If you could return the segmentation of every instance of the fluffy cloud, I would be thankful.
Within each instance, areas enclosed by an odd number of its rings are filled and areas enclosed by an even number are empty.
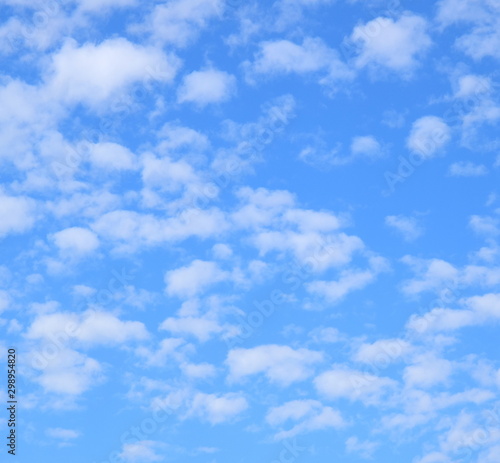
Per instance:
[[[440,259],[434,259],[426,260],[415,258],[410,256],[406,256],[401,260],[415,270],[418,273],[419,277],[406,281],[403,285],[402,289],[406,294],[413,295],[419,294],[426,291],[431,291],[438,290],[446,286],[453,286],[459,276],[459,271],[452,265],[447,262]]]
[[[420,118],[413,123],[411,131],[407,141],[407,145],[410,150],[419,154],[426,158],[430,158],[445,147],[451,139],[451,131],[449,127],[441,118],[434,116],[427,116]]]
[[[443,26],[447,26],[458,23],[472,26],[471,30],[467,33],[461,36],[456,39],[456,45],[471,57],[477,60],[488,56],[500,58],[499,48],[500,44],[499,19],[500,8],[497,2],[493,1],[449,0],[443,0],[438,3],[437,19]]]
[[[233,393],[229,393],[221,395],[198,393],[193,398],[188,415],[196,415],[212,424],[219,424],[233,419],[248,408],[247,400],[241,395]]]
[[[346,269],[341,271],[338,279],[329,281],[319,280],[307,284],[306,287],[310,293],[319,295],[332,303],[338,303],[350,293],[363,288],[375,280],[378,275],[388,269],[388,263],[384,258],[378,257],[371,257],[369,260],[369,267],[363,270],[355,269]]]
[[[407,217],[400,215],[396,216],[392,215],[390,216],[386,216],[385,221],[386,225],[390,226],[396,230],[402,235],[404,239],[408,241],[412,241],[416,239],[422,235],[423,231],[417,220],[413,217]]]
[[[220,324],[218,320],[206,317],[191,317],[180,317],[178,318],[170,317],[163,321],[160,326],[160,329],[166,330],[176,335],[190,335],[196,337],[201,342],[207,341],[215,335],[227,331],[227,327]]]
[[[427,355],[417,356],[413,363],[405,368],[403,375],[404,381],[408,386],[413,387],[428,388],[444,382],[447,380],[452,373],[453,369],[451,362],[445,359],[439,358],[431,354],[425,354]]]
[[[224,271],[214,262],[198,260],[194,260],[191,264],[181,268],[167,272],[165,276],[166,290],[168,295],[180,297],[191,297],[200,293],[209,287],[219,282],[225,281],[230,278],[229,272]]]
[[[314,384],[319,393],[325,397],[331,399],[345,398],[351,400],[359,400],[366,403],[377,403],[384,394],[393,389],[396,384],[391,378],[379,377],[367,372],[352,369],[342,366],[335,366],[334,368],[321,374],[315,378]]]
[[[295,350],[288,346],[272,345],[264,345],[248,349],[241,348],[231,350],[228,354],[225,363],[228,365],[230,372],[229,376],[231,380],[237,381],[248,376],[261,373],[265,374],[269,380],[282,386],[287,386],[294,382],[303,380],[310,376],[313,372],[312,366],[317,363],[322,361],[323,357],[322,353],[302,348]]]
[[[55,356],[51,354],[50,360],[40,364],[41,373],[34,378],[37,383],[47,392],[71,396],[78,396],[97,384],[102,380],[102,368],[99,362],[85,355],[70,349],[62,348],[58,349]],[[38,366],[39,359],[36,354],[32,357],[34,365]]]
[[[333,84],[337,81],[351,79],[354,75],[340,59],[336,51],[327,47],[321,39],[315,38],[305,38],[302,44],[297,44],[287,40],[268,41],[260,44],[260,49],[255,58],[253,63],[245,63],[250,76],[262,74],[277,74],[294,73],[299,74],[316,73],[320,73],[320,83],[325,84]]]
[[[484,295],[471,297],[463,300],[462,305],[466,307],[462,309],[434,308],[429,312],[421,316],[413,315],[407,324],[407,328],[413,331],[418,332],[453,331],[464,327],[481,325],[490,322],[494,322],[500,320],[500,294],[490,293]]]
[[[145,32],[151,34],[153,40],[159,44],[173,44],[180,47],[185,46],[195,39],[199,32],[208,25],[210,20],[220,17],[224,8],[224,4],[223,0],[175,0],[164,3],[155,6],[151,13],[146,19],[145,23],[136,25],[130,28],[132,32]]]
[[[94,144],[90,149],[90,161],[95,167],[106,170],[129,170],[133,169],[135,165],[135,161],[133,153],[125,147],[116,143],[106,142]]]
[[[63,345],[70,340],[75,340],[87,345],[119,345],[129,341],[147,339],[148,333],[143,323],[135,321],[123,321],[110,313],[93,311],[87,311],[81,314],[67,312],[63,313],[59,312],[41,315],[36,318],[28,329],[26,336],[31,339],[44,339]]]
[[[206,70],[193,72],[185,76],[177,94],[179,103],[189,102],[202,106],[213,103],[219,103],[229,100],[236,90],[236,80],[234,76],[225,72],[214,69],[208,69]]]
[[[275,435],[275,439],[285,439],[293,437],[298,434],[315,431],[328,428],[339,428],[347,425],[338,411],[331,408],[323,406],[320,401],[312,400],[293,400],[280,406],[271,408],[266,415],[266,421],[273,426],[282,426],[288,422],[299,422],[293,425],[289,430],[284,430],[279,432]]]
[[[128,88],[131,84],[139,82],[147,83],[152,77],[163,82],[169,82],[174,78],[179,66],[179,60],[172,56],[168,56],[158,49],[136,45],[123,38],[108,39],[97,45],[88,43],[78,47],[73,41],[68,41],[52,58],[52,68],[48,78],[48,88],[51,93],[64,101],[72,103],[81,103],[92,106],[96,106]]]
[[[355,61],[357,67],[373,66],[385,68],[398,72],[409,73],[417,66],[419,57],[429,48],[432,42],[427,32],[427,23],[422,17],[414,15],[406,15],[397,20],[381,17],[376,18],[363,25],[355,26],[350,39],[359,45],[360,49]]]
[[[393,361],[397,360],[411,351],[411,346],[408,342],[401,339],[383,339],[370,344],[368,343],[364,343],[359,346],[353,357],[354,360],[359,362],[371,364],[387,364]]]
[[[131,463],[146,463],[165,460],[162,456],[157,453],[157,450],[162,448],[164,444],[154,441],[146,440],[143,440],[132,443],[124,444],[119,457],[126,462]]]
[[[79,227],[72,227],[63,230],[52,235],[51,238],[62,253],[70,255],[82,255],[91,253],[99,247],[99,241],[95,233],[87,229]]]
[[[0,238],[13,233],[21,233],[30,229],[35,224],[35,202],[30,198],[23,196],[9,196],[0,191],[0,217],[2,218],[0,222]]]
[[[225,216],[222,212],[214,208],[206,210],[202,210],[195,208],[188,208],[177,216],[165,218],[151,214],[142,214],[135,211],[121,210],[116,210],[104,214],[98,218],[92,227],[98,234],[115,243],[118,248],[124,251],[130,252],[141,246],[156,246],[162,243],[180,241],[193,236],[205,238],[221,234],[228,226]]]

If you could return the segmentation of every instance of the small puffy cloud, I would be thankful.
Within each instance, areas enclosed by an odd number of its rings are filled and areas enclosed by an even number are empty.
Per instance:
[[[90,150],[90,161],[95,167],[107,170],[129,170],[134,168],[134,155],[130,150],[123,146],[115,143],[107,142],[99,143],[93,145]]]
[[[419,57],[429,48],[432,42],[427,32],[427,23],[424,18],[414,15],[407,15],[395,20],[382,17],[378,17],[365,24],[354,27],[350,40],[359,45],[359,53],[355,61],[356,66],[360,68],[367,66],[383,67],[398,72],[409,73],[417,66]]]
[[[469,220],[469,225],[476,234],[487,236],[497,236],[500,232],[500,220],[496,217],[486,216],[472,215]]]
[[[359,400],[366,403],[377,403],[384,394],[393,389],[396,384],[392,379],[376,376],[370,373],[363,371],[355,370],[339,365],[330,370],[323,373],[315,378],[314,384],[318,392],[326,398],[333,399],[345,398],[351,400]]]
[[[159,442],[147,440],[137,441],[138,442],[124,444],[121,452],[119,455],[120,459],[121,459],[128,463],[146,463],[160,461],[165,459],[157,453],[158,449],[163,447],[163,444]]]
[[[193,398],[190,408],[188,412],[188,416],[193,415],[197,416],[207,421],[212,424],[218,424],[232,420],[248,408],[248,402],[242,395],[234,393],[229,393],[221,395],[198,393]]]
[[[431,387],[444,382],[449,378],[453,370],[451,362],[445,359],[439,358],[431,354],[428,354],[417,357],[413,363],[404,369],[403,377],[406,384],[410,387],[417,387],[424,388]]]
[[[85,355],[70,349],[61,347],[56,350],[56,354],[46,358],[43,353],[37,351],[32,353],[31,358],[32,364],[36,370],[42,370],[40,375],[33,377],[35,381],[42,386],[45,391],[58,394],[70,396],[77,396],[83,393],[100,382],[102,378],[102,367],[98,361]]]
[[[46,431],[46,435],[52,438],[67,441],[78,438],[81,434],[79,432],[74,430],[61,428],[48,428]]]
[[[449,263],[440,259],[432,259],[428,260],[420,259],[409,256],[402,257],[402,262],[408,265],[416,272],[418,276],[403,283],[402,291],[409,295],[416,295],[426,291],[432,291],[439,290],[445,284],[451,285],[459,276],[459,270]]]
[[[178,318],[170,317],[163,321],[160,326],[160,329],[168,331],[175,335],[190,335],[196,337],[201,342],[206,342],[215,335],[223,333],[225,331],[225,327],[220,324],[217,320],[204,317],[192,317],[188,316]]]
[[[219,18],[224,8],[224,0],[170,0],[172,1],[162,3],[155,6],[144,23],[132,26],[130,30],[134,32],[146,32],[151,34],[153,40],[160,45],[171,44],[181,47],[185,46],[192,42],[202,29],[206,27],[211,19]]]
[[[357,269],[346,269],[341,271],[338,278],[330,281],[318,280],[307,284],[306,288],[308,292],[319,295],[327,300],[331,303],[338,303],[350,293],[361,289],[373,282],[380,273],[388,270],[388,263],[384,258],[378,257],[373,257],[369,259],[369,267],[363,270]]]
[[[195,364],[189,363],[185,363],[181,365],[181,369],[185,375],[191,378],[203,379],[208,378],[214,377],[216,374],[216,369],[214,365],[206,363]]]
[[[461,302],[464,307],[463,309],[435,308],[421,316],[417,315],[413,315],[407,323],[407,329],[418,333],[442,331],[452,331],[471,326],[478,326],[500,320],[500,294],[489,293],[481,296],[476,296],[465,299]]]
[[[330,428],[338,428],[342,427],[346,424],[341,415],[338,411],[331,408],[323,406],[320,401],[312,400],[292,400],[280,406],[271,408],[266,415],[266,421],[272,426],[283,426],[287,423],[296,423],[290,429],[280,431],[275,435],[275,439],[284,439],[291,438],[299,434]]]
[[[114,242],[116,246],[128,252],[136,250],[139,246],[150,246],[165,242],[180,241],[192,236],[204,237],[217,236],[228,227],[225,215],[220,210],[213,208],[206,210],[202,210],[195,208],[189,208],[178,215],[164,219],[152,214],[141,214],[135,211],[123,210],[114,210],[99,217],[92,227],[98,234]]]
[[[178,102],[183,103],[185,102],[194,103],[200,106],[204,106],[208,104],[224,102],[230,99],[236,91],[236,78],[232,75],[225,72],[214,69],[193,72],[184,77],[183,81],[177,93]]]
[[[27,338],[36,339],[55,340],[59,343],[63,344],[70,340],[75,340],[85,344],[96,345],[102,344],[106,345],[121,344],[129,341],[147,339],[148,333],[143,323],[135,321],[123,321],[110,313],[93,311],[89,310],[81,314],[66,312],[59,312],[39,315],[33,322],[26,333]]]
[[[477,97],[482,94],[490,92],[492,87],[491,79],[482,76],[467,74],[459,78],[456,87],[457,87],[454,94],[454,98],[462,98]]]
[[[417,220],[413,217],[408,217],[400,215],[396,216],[391,214],[390,216],[386,216],[385,221],[386,225],[391,227],[401,234],[406,241],[412,241],[416,239],[422,235],[423,231]]]
[[[53,95],[68,102],[95,106],[124,90],[130,85],[137,82],[146,82],[152,78],[165,82],[170,82],[174,77],[179,66],[179,60],[172,56],[167,56],[159,49],[137,45],[130,42],[123,38],[108,39],[97,45],[89,43],[79,46],[73,41],[69,41],[57,52],[52,56],[52,70],[48,78],[48,87]]]
[[[486,175],[488,172],[487,168],[483,165],[465,161],[464,161],[451,164],[448,171],[449,175],[456,177],[476,177]]]
[[[166,290],[168,295],[180,297],[191,297],[200,293],[212,285],[230,279],[230,274],[224,271],[214,262],[198,260],[194,260],[191,264],[181,268],[167,272],[165,276]]]
[[[364,343],[359,346],[353,357],[354,361],[370,364],[387,364],[397,360],[411,351],[411,346],[408,342],[401,339],[383,339],[370,344],[368,343]]]
[[[425,158],[430,158],[445,147],[451,139],[451,129],[441,118],[434,116],[424,116],[413,123],[411,131],[407,141],[407,147],[412,151],[420,154]]]
[[[52,239],[61,252],[69,254],[73,254],[82,255],[91,253],[99,247],[99,241],[97,235],[90,230],[79,227],[71,227],[56,233],[51,236]]]
[[[362,459],[372,459],[373,454],[379,445],[378,443],[369,441],[360,441],[356,436],[352,436],[347,439],[345,443],[346,453],[351,454],[355,454],[359,455]]]
[[[23,196],[9,196],[0,191],[0,238],[13,233],[21,233],[30,229],[35,224],[34,205],[34,201],[27,197]]]
[[[320,84],[331,84],[339,80],[351,79],[353,75],[352,71],[341,61],[336,51],[326,46],[321,39],[308,37],[303,40],[302,44],[297,44],[287,40],[266,41],[262,43],[253,63],[245,63],[250,75],[264,74],[269,75],[294,73],[299,74],[320,73]]]
[[[382,150],[379,142],[372,136],[359,136],[353,138],[351,145],[351,150],[352,156],[357,157],[365,157],[372,158],[380,156]]]
[[[287,386],[294,382],[304,380],[312,374],[314,364],[322,361],[323,357],[323,353],[302,348],[294,349],[288,346],[272,345],[264,345],[248,349],[240,348],[231,350],[228,354],[225,363],[229,368],[230,372],[229,376],[231,380],[239,380],[247,376],[261,373],[265,374],[270,381],[283,386]]]
[[[200,180],[194,169],[189,163],[182,159],[175,161],[166,156],[158,158],[148,153],[142,156],[142,179],[145,186],[159,188],[160,190],[172,192],[180,190],[182,187],[189,188],[196,184],[200,184]]]

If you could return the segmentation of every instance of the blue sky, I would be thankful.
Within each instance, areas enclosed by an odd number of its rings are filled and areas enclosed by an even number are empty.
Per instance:
[[[179,0],[140,2],[136,0],[1,0],[0,157],[2,183],[0,187],[0,320],[2,352],[14,345],[18,352],[18,461],[93,463],[205,462],[214,463],[369,461],[424,463],[492,463],[500,461],[500,367],[498,359],[498,322],[500,318],[499,74],[500,46],[500,9],[496,0],[443,0],[435,2],[312,0],[241,1],[237,0]]]

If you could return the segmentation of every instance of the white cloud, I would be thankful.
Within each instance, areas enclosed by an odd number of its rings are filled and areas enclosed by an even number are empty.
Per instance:
[[[470,32],[461,36],[456,39],[456,45],[475,60],[479,60],[487,56],[500,58],[499,45],[500,47],[499,19],[500,7],[496,1],[447,0],[441,0],[438,5],[437,19],[443,26],[447,26],[457,23],[471,26]]]
[[[292,400],[280,406],[271,408],[266,415],[266,421],[273,426],[282,426],[289,422],[299,422],[287,430],[282,430],[275,435],[275,439],[284,439],[291,438],[299,434],[330,428],[340,428],[346,425],[340,413],[330,407],[325,407],[319,401],[313,400]]]
[[[195,364],[189,363],[185,363],[180,366],[184,374],[189,377],[192,378],[204,379],[214,377],[216,374],[216,369],[214,365],[206,363]]]
[[[123,321],[109,313],[89,310],[83,313],[59,312],[40,315],[33,322],[25,335],[31,339],[42,339],[54,342],[59,345],[65,345],[70,339],[89,345],[105,345],[122,344],[129,341],[147,339],[148,333],[143,323],[135,321]]]
[[[351,152],[354,157],[364,157],[373,158],[381,156],[382,151],[380,143],[372,136],[358,136],[353,138],[351,145]]]
[[[236,78],[232,75],[225,72],[214,69],[206,69],[208,70],[195,71],[185,76],[181,85],[177,93],[178,102],[182,103],[187,102],[194,103],[200,106],[204,106],[208,104],[224,102],[230,99],[234,94],[236,90]]]
[[[287,40],[268,41],[262,43],[253,63],[245,62],[249,77],[263,73],[270,75],[292,73],[303,74],[320,72],[320,83],[330,85],[341,80],[348,80],[353,77],[353,73],[340,59],[336,50],[330,48],[320,39],[307,37],[300,45]]]
[[[373,454],[379,445],[378,443],[369,441],[360,441],[356,436],[351,436],[345,441],[346,451],[349,454],[355,454],[359,455],[362,459],[373,459]]]
[[[404,369],[403,377],[406,384],[410,387],[428,388],[447,381],[453,370],[452,363],[445,359],[439,358],[431,354],[426,354],[421,356],[417,356],[413,363]]]
[[[319,280],[307,284],[306,287],[308,292],[319,295],[327,300],[331,303],[338,303],[350,293],[354,291],[362,289],[375,280],[380,273],[388,270],[388,263],[384,258],[378,257],[371,257],[369,260],[369,267],[363,270],[355,269],[346,269],[341,271],[338,279],[329,281]]]
[[[66,441],[78,438],[81,434],[79,432],[74,430],[61,428],[48,428],[46,431],[47,436],[49,436],[49,437]]]
[[[451,164],[448,171],[449,175],[457,177],[472,177],[483,176],[487,174],[488,172],[487,168],[481,164],[477,164],[470,162],[466,161],[462,161]]]
[[[411,267],[419,276],[403,283],[402,289],[405,294],[414,295],[427,291],[434,291],[445,287],[454,285],[459,277],[459,270],[449,263],[440,259],[432,259],[428,260],[420,259],[409,256],[404,256],[402,261]]]
[[[160,326],[160,329],[166,330],[176,335],[190,335],[196,337],[201,342],[206,342],[216,334],[220,334],[228,330],[215,319],[204,317],[191,317],[187,316],[178,318],[170,317],[163,321]]]
[[[500,232],[500,221],[497,217],[473,215],[469,220],[469,225],[473,230],[476,234],[487,236],[497,236]]]
[[[192,415],[196,415],[212,424],[218,424],[232,420],[248,408],[248,402],[242,395],[234,393],[229,393],[221,395],[198,393],[193,398],[190,408],[188,412],[188,416]]]
[[[157,452],[158,449],[162,448],[164,444],[155,441],[147,440],[143,440],[132,443],[123,444],[123,448],[119,455],[120,458],[129,463],[145,463],[165,460]]]
[[[355,62],[357,67],[363,67],[373,65],[377,67],[384,67],[399,72],[409,73],[417,66],[419,57],[429,48],[432,42],[427,32],[427,24],[424,18],[414,15],[403,16],[395,21],[389,18],[379,17],[363,25],[355,26],[350,39],[360,45],[360,52]]]
[[[22,233],[32,228],[35,222],[35,202],[30,198],[23,196],[9,196],[0,191],[0,217],[2,218],[0,222],[0,238],[15,233]]]
[[[230,276],[229,272],[224,271],[214,262],[198,260],[194,260],[190,265],[169,271],[165,275],[166,291],[170,296],[185,297],[191,297],[204,291],[211,286],[217,283],[228,280]]]
[[[355,353],[353,357],[355,361],[364,363],[385,365],[397,360],[411,351],[411,346],[407,341],[400,339],[383,339],[370,344],[366,343],[361,344]]]
[[[225,362],[228,366],[230,371],[229,379],[237,381],[247,376],[261,373],[265,374],[269,380],[282,386],[287,386],[294,382],[304,380],[312,374],[314,364],[321,362],[323,358],[323,353],[301,348],[295,350],[289,346],[271,345],[264,345],[248,349],[240,348],[231,350],[228,354]]]
[[[82,255],[91,253],[99,247],[99,241],[95,233],[87,229],[79,227],[71,227],[58,232],[52,235],[51,238],[59,249],[62,252],[68,255]]]
[[[156,5],[144,24],[135,25],[130,28],[132,32],[145,32],[150,33],[154,41],[160,44],[172,44],[180,47],[185,46],[194,40],[200,31],[206,27],[211,19],[219,18],[224,8],[224,0],[173,0],[166,3]]]
[[[425,116],[418,119],[413,123],[411,131],[407,141],[408,148],[412,151],[420,154],[425,158],[431,158],[448,144],[451,138],[451,129],[441,118],[434,116]]]
[[[56,354],[41,356],[39,351],[31,352],[31,360],[36,369],[42,371],[39,375],[34,377],[34,380],[42,386],[46,392],[50,392],[70,396],[77,396],[100,383],[102,379],[102,367],[98,361],[76,351],[62,347],[56,350]]]
[[[137,355],[143,358],[148,365],[157,366],[164,366],[168,361],[172,359],[180,361],[184,359],[185,350],[189,349],[190,346],[185,344],[184,340],[179,338],[167,338],[161,340],[157,349],[153,350],[147,348],[143,346],[139,346],[135,351]]]
[[[52,69],[48,77],[48,87],[51,93],[64,101],[72,103],[82,103],[92,106],[96,106],[128,88],[132,84],[138,82],[147,83],[152,77],[163,82],[169,82],[174,78],[179,66],[179,60],[172,56],[168,56],[158,49],[136,45],[123,38],[107,39],[98,45],[88,43],[78,47],[74,41],[67,41],[63,47],[52,58]]]
[[[177,216],[164,219],[152,214],[141,214],[135,211],[123,210],[115,210],[99,217],[92,227],[98,234],[114,242],[119,249],[128,252],[132,251],[141,246],[152,246],[167,242],[180,241],[192,236],[196,236],[205,238],[220,235],[228,226],[224,213],[215,208],[204,210],[193,208],[187,208]]]
[[[130,150],[123,146],[115,143],[104,142],[95,144],[90,149],[90,160],[92,164],[98,168],[113,170],[130,170],[134,168],[135,162],[134,155]]]
[[[391,379],[384,377],[379,377],[364,371],[355,370],[339,365],[330,370],[323,373],[316,377],[314,381],[314,385],[319,393],[327,398],[334,400],[334,399],[345,398],[351,400],[359,400],[368,404],[373,403],[377,403],[384,394],[394,388],[396,382]]]
[[[417,220],[413,217],[408,217],[400,215],[396,216],[392,215],[390,216],[386,216],[385,221],[386,225],[392,227],[398,231],[402,235],[404,239],[408,241],[412,241],[416,239],[422,235],[423,231]]]
[[[464,327],[480,325],[490,322],[494,322],[500,320],[500,294],[490,293],[480,296],[476,296],[464,299],[460,302],[465,308],[461,309],[435,308],[421,316],[413,315],[407,323],[407,328],[417,332],[450,331],[456,330]]]
[[[460,98],[477,97],[482,94],[488,93],[491,91],[492,87],[491,79],[486,77],[471,74],[467,74],[460,77],[457,82],[456,89],[454,96],[456,98]]]

